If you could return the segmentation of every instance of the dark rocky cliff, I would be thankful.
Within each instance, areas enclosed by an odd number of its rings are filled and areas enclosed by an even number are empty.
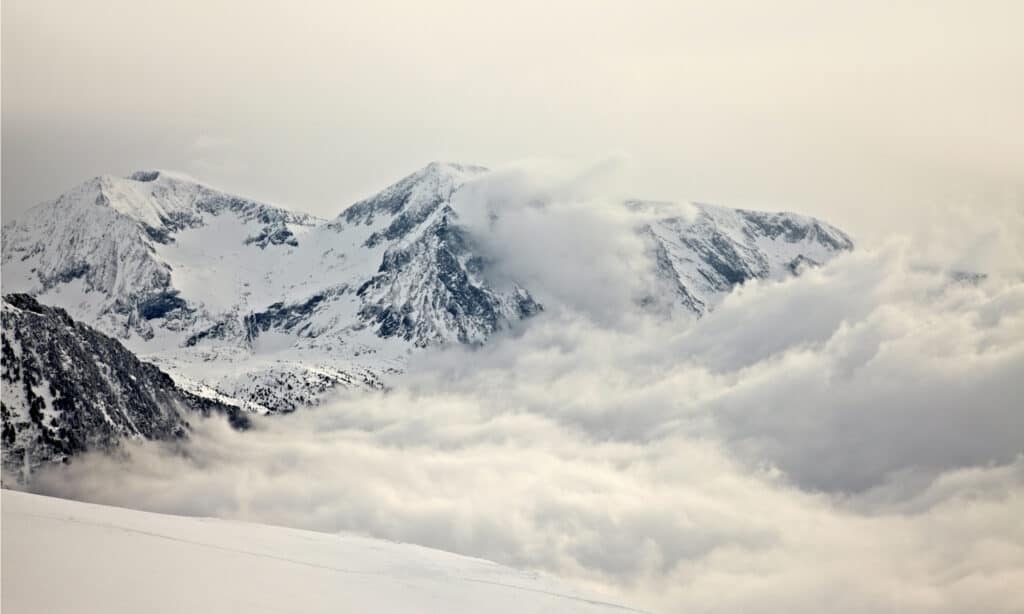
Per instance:
[[[34,469],[47,462],[68,462],[76,454],[89,450],[112,451],[126,439],[173,440],[187,437],[191,416],[224,413],[236,428],[246,428],[249,419],[236,408],[198,397],[176,387],[171,377],[153,365],[140,360],[117,341],[73,319],[62,309],[45,306],[24,293],[3,296],[0,366],[2,430],[2,462],[5,475],[24,482]]]

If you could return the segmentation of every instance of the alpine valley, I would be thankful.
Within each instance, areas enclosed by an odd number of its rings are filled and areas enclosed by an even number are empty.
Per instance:
[[[481,344],[500,331],[525,324],[544,310],[543,296],[516,280],[496,282],[489,273],[495,263],[460,216],[471,199],[456,198],[464,187],[486,179],[491,171],[479,166],[432,163],[373,196],[347,207],[334,219],[326,220],[219,191],[182,175],[164,171],[141,171],[124,178],[101,175],[3,225],[3,292],[31,295],[7,302],[3,311],[5,428],[25,420],[31,401],[11,403],[14,375],[27,348],[21,328],[47,314],[48,339],[57,339],[54,326],[85,324],[171,376],[175,406],[208,403],[258,413],[288,412],[317,403],[331,389],[379,389],[404,368],[410,354],[442,343]],[[825,262],[854,245],[843,232],[814,218],[788,213],[765,213],[694,204],[685,215],[663,203],[628,201],[621,206],[647,212],[635,229],[647,244],[651,267],[675,308],[699,317],[711,310],[734,286],[753,279],[780,279]],[[61,412],[53,397],[19,380],[17,390],[27,389],[44,416]],[[78,372],[40,373],[40,383]],[[178,419],[166,416],[172,432]],[[44,306],[60,307],[64,312],[48,312]]]

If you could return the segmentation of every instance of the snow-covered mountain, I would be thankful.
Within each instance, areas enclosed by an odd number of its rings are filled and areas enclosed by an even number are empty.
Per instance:
[[[327,221],[214,190],[181,175],[161,171],[139,172],[127,178],[98,177],[3,227],[3,291],[27,292],[122,340],[132,351],[168,370],[183,387],[205,396],[238,403],[253,411],[287,411],[316,402],[328,388],[380,388],[386,375],[402,370],[409,352],[430,345],[448,343],[481,344],[496,332],[543,311],[531,290],[517,283],[494,285],[488,281],[488,263],[471,230],[461,223],[455,196],[468,182],[486,180],[489,170],[476,166],[433,163]],[[676,303],[698,315],[708,312],[734,285],[753,278],[779,278],[853,247],[848,237],[837,229],[805,216],[744,211],[696,204],[693,217],[667,213],[639,229],[650,242],[652,263]],[[635,201],[624,206],[659,211],[660,203]]]
[[[89,450],[114,450],[124,439],[171,440],[187,437],[190,415],[223,412],[239,429],[249,422],[241,410],[181,391],[167,374],[140,360],[117,341],[81,323],[74,322],[62,309],[40,305],[34,298],[20,293],[3,297],[0,366],[2,463],[5,474],[23,482],[43,462],[67,462],[72,455]]]
[[[394,613],[424,612],[469,613],[566,613],[636,612],[603,596],[583,592],[547,576],[419,546],[350,535],[338,535],[206,518],[180,517],[91,504],[6,490],[2,491],[3,551],[2,610],[6,613],[70,612],[89,614],[212,612],[355,612]]]
[[[800,273],[805,267],[822,265],[840,252],[853,249],[853,243],[847,235],[838,229],[814,218],[792,213],[768,213],[694,203],[695,215],[686,217],[667,216],[645,226],[643,230],[653,241],[658,275],[667,282],[681,304],[698,315],[706,314],[735,286],[754,279],[779,279]],[[669,209],[668,204],[634,201],[626,204],[637,209]]]

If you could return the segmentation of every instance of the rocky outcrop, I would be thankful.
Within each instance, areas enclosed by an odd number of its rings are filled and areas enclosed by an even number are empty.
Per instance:
[[[2,432],[2,464],[5,473],[23,481],[42,463],[67,462],[75,455],[88,450],[114,451],[126,439],[173,440],[187,437],[190,417],[223,413],[237,429],[246,427],[249,419],[236,408],[180,391],[170,377],[152,364],[141,361],[116,340],[70,318],[64,310],[42,305],[29,295],[13,294],[3,297],[0,365]]]

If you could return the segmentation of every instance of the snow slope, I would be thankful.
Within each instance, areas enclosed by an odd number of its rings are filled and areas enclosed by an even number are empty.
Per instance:
[[[416,546],[347,535],[333,535],[277,527],[200,518],[177,517],[83,503],[3,490],[0,499],[2,507],[2,609],[5,614],[33,614],[42,612],[88,614],[212,612],[394,613],[435,612],[450,614],[486,612],[495,613],[561,612],[565,614],[636,611],[573,590],[550,578],[488,562]]]

